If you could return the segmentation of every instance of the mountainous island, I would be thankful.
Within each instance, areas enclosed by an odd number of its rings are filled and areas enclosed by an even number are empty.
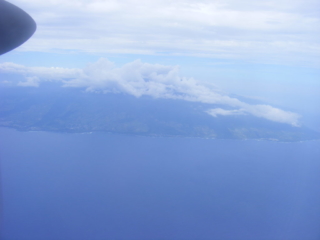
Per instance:
[[[174,99],[155,98],[147,96],[136,97],[125,93],[94,93],[72,88],[54,87],[43,87],[38,88],[26,87],[14,87],[0,88],[0,126],[13,128],[24,131],[49,131],[79,133],[100,131],[104,132],[150,136],[193,137],[220,139],[261,139],[281,141],[298,141],[316,139],[320,138],[320,133],[314,131],[302,126],[293,126],[289,124],[277,122],[247,114],[225,115],[221,114],[214,117],[208,113],[208,109],[220,109],[220,105]]]

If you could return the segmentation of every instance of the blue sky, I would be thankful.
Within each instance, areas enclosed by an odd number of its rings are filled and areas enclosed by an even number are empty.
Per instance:
[[[319,118],[320,86],[320,4],[318,0],[280,0],[258,1],[248,0],[244,1],[228,0],[221,1],[191,0],[163,1],[153,0],[146,1],[124,0],[72,0],[68,1],[58,0],[12,0],[11,2],[27,11],[35,20],[38,26],[37,32],[28,42],[11,53],[1,56],[0,63],[10,62],[30,67],[84,68],[87,64],[95,62],[103,56],[119,67],[139,59],[145,63],[179,66],[180,75],[188,78],[192,77],[200,81],[213,83],[223,91],[260,99],[276,106],[297,112],[305,117],[305,121],[315,125]]]

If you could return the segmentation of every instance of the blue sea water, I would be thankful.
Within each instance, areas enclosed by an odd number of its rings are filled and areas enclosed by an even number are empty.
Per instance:
[[[189,138],[156,138],[109,134],[105,133],[75,134],[40,132],[21,132],[0,127],[0,148],[2,199],[2,218],[1,235],[3,240],[99,240],[109,239],[134,240],[203,240],[320,240],[320,141],[285,143],[262,141],[213,140]]]

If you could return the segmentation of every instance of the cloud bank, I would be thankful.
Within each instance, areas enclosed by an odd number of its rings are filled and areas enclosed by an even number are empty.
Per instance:
[[[237,0],[178,0],[174,1],[160,0],[61,0],[11,0],[15,4],[21,7],[33,16],[38,25],[38,29],[33,38],[20,48],[29,51],[57,51],[62,50],[71,51],[126,54],[159,54],[201,56],[234,59],[243,59],[270,63],[281,62],[286,64],[290,62],[308,63],[319,67],[320,47],[319,41],[320,27],[319,0],[270,0],[266,1],[246,0],[241,1]]]
[[[194,102],[198,102],[210,104],[218,104],[226,106],[226,109],[218,108],[208,110],[207,113],[214,117],[221,115],[225,116],[229,115],[250,114],[254,116],[277,122],[289,124],[293,126],[299,126],[299,115],[295,113],[283,110],[267,105],[254,105],[243,102],[236,98],[227,96],[213,86],[207,83],[202,83],[192,78],[181,77],[179,74],[179,66],[166,66],[158,64],[154,64],[144,63],[138,60],[126,64],[121,67],[116,67],[112,62],[102,58],[96,62],[88,65],[83,69],[35,67],[28,67],[12,63],[4,63],[0,64],[0,72],[17,74],[23,76],[25,80],[16,83],[17,86],[28,87],[38,87],[43,81],[52,81],[61,82],[63,87],[84,88],[86,91],[106,93],[110,92],[117,93],[124,93],[132,95],[136,97],[149,96],[154,98],[177,99]]]

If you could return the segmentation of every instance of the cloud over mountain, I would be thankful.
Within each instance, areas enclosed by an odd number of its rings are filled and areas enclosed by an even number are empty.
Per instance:
[[[227,115],[250,114],[254,116],[264,118],[272,121],[290,124],[294,126],[299,126],[299,115],[295,113],[283,110],[267,105],[255,105],[246,103],[236,98],[228,96],[217,89],[214,86],[207,83],[202,83],[192,78],[180,77],[178,66],[167,66],[156,64],[143,63],[139,60],[128,63],[121,67],[117,67],[111,62],[106,59],[101,59],[96,62],[88,65],[82,69],[34,67],[28,67],[12,63],[4,63],[0,64],[0,72],[5,73],[13,73],[23,76],[25,80],[16,83],[17,86],[32,87],[36,87],[45,81],[52,81],[61,82],[63,87],[84,88],[86,91],[108,93],[108,92],[119,93],[124,93],[139,97],[144,95],[156,98],[177,99],[194,102],[200,102],[210,104],[219,104],[225,106],[225,110],[221,108],[208,110],[207,113],[215,117],[219,115]]]

